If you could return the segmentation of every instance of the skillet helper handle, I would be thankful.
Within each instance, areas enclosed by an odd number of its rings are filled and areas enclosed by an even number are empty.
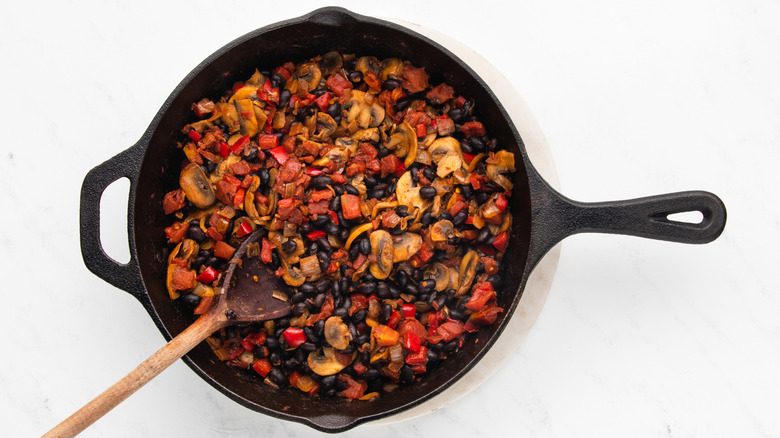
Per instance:
[[[100,201],[103,193],[108,186],[124,176],[130,180],[130,198],[132,201],[137,179],[138,171],[145,147],[140,142],[134,146],[120,153],[92,169],[86,176],[82,185],[80,203],[80,237],[82,257],[87,268],[96,275],[111,284],[132,294],[138,298],[143,288],[137,261],[131,250],[130,261],[126,264],[119,263],[106,254],[100,241]],[[131,238],[133,219],[132,204],[128,203],[128,237]]]
[[[227,325],[228,321],[214,312],[210,312],[202,316],[186,329],[129,373],[113,385],[45,434],[41,438],[69,438],[77,435],[126,399],[205,339],[214,332]]]

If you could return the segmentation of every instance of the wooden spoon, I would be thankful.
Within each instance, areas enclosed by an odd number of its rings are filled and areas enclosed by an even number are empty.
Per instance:
[[[245,257],[248,246],[260,239],[260,231],[255,231],[246,238],[236,251],[231,259],[222,284],[209,311],[200,317],[191,325],[123,378],[45,434],[43,438],[57,437],[62,438],[75,436],[104,415],[184,355],[214,332],[229,325],[242,322],[256,322],[277,318],[289,314],[291,310],[289,302],[272,297],[273,290],[284,291],[288,286],[261,262],[259,257]]]

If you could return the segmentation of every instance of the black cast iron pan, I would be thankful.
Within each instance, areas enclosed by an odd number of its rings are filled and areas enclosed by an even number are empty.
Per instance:
[[[205,96],[213,98],[236,81],[249,77],[256,67],[272,67],[288,61],[299,61],[333,50],[362,55],[403,58],[427,69],[434,84],[445,80],[461,94],[475,99],[477,112],[490,134],[518,157],[511,208],[514,219],[504,270],[505,286],[498,303],[507,310],[494,325],[482,330],[476,343],[467,343],[445,366],[411,386],[404,387],[373,402],[360,403],[306,396],[293,389],[275,390],[260,383],[253,374],[220,363],[206,345],[201,345],[184,358],[187,364],[206,381],[232,399],[254,410],[279,418],[300,422],[325,432],[341,432],[359,424],[406,410],[444,391],[477,363],[500,335],[518,303],[531,270],[550,248],[567,236],[583,232],[616,233],[686,243],[707,243],[717,238],[725,227],[726,209],[718,197],[706,192],[684,192],[624,201],[587,204],[573,201],[557,193],[541,178],[528,159],[523,142],[499,100],[471,68],[444,47],[404,27],[337,8],[323,8],[302,17],[264,27],[231,42],[201,63],[179,84],[160,109],[139,142],[90,171],[84,180],[81,197],[80,222],[82,255],[88,268],[102,279],[132,294],[141,302],[167,340],[172,338],[194,321],[171,302],[165,289],[164,228],[167,224],[161,204],[163,194],[177,186],[180,157],[175,146],[181,127],[191,121],[190,105]],[[117,263],[105,254],[100,243],[99,205],[101,194],[110,183],[125,176],[131,181],[128,211],[128,230],[131,259],[126,265]],[[666,217],[672,213],[700,211],[704,219],[698,224],[675,222]]]

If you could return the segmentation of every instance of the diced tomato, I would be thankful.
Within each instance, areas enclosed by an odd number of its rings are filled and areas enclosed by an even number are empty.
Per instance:
[[[401,312],[397,311],[398,310],[393,310],[389,319],[387,323],[387,326],[393,329],[395,329],[401,319],[402,315]]]
[[[175,222],[164,230],[167,238],[170,242],[175,243],[181,242],[186,234],[188,228],[186,224],[182,222]]]
[[[213,254],[217,257],[229,260],[232,256],[235,251],[233,247],[223,241],[217,241],[214,245],[213,250]]]
[[[233,198],[233,207],[238,210],[243,209],[243,204],[245,196],[245,189],[241,188],[238,188]],[[243,236],[238,236],[241,237]]]
[[[282,336],[290,347],[295,348],[306,342],[307,338],[302,328],[294,327],[289,327],[282,332]]]
[[[464,202],[463,196],[459,196],[450,208],[448,212],[454,217],[456,215],[461,211],[469,205]]]
[[[471,324],[472,325],[482,326],[489,325],[493,324],[496,320],[499,314],[503,312],[503,308],[499,307],[494,303],[490,303],[482,309],[472,314],[467,321],[467,325]]]
[[[330,176],[334,183],[339,184],[344,184],[346,181],[346,179],[344,175],[340,174],[331,174]]]
[[[163,207],[165,214],[170,214],[186,206],[186,198],[183,190],[180,188],[171,191],[166,194],[163,199]]]
[[[416,93],[425,90],[428,86],[428,78],[429,76],[426,72],[424,67],[415,67],[411,65],[405,65],[403,69],[402,75],[404,79],[402,86],[411,93]]]
[[[476,172],[472,172],[469,177],[470,182],[472,186],[475,190],[479,190],[481,188],[482,184],[482,177],[479,176]]]
[[[289,156],[287,152],[283,146],[278,146],[269,150],[270,154],[275,158],[277,162],[281,165],[285,164],[289,158]]]
[[[418,138],[421,138],[426,136],[427,130],[426,125],[421,123],[416,125],[416,133]]]
[[[352,88],[353,86],[351,82],[340,74],[336,73],[326,79],[326,84],[328,88],[332,91],[338,96],[343,96],[347,90]]]
[[[172,276],[172,286],[174,290],[186,290],[191,288],[195,286],[196,282],[196,276],[195,272],[185,267],[177,265],[174,268]]]
[[[341,197],[341,202],[343,215],[345,219],[349,220],[357,218],[361,216],[360,203],[360,199],[358,196],[350,194],[342,194]]]
[[[252,368],[259,374],[264,377],[268,375],[272,367],[270,361],[265,358],[256,360],[252,365]]]
[[[461,130],[467,137],[474,136],[482,137],[486,135],[486,132],[484,126],[481,122],[477,121],[470,121],[465,123],[461,125]]]
[[[196,131],[193,129],[188,132],[188,137],[195,142],[197,142],[202,138],[200,134]]]
[[[246,351],[250,351],[251,352],[253,350],[255,345],[254,341],[255,337],[254,334],[250,334],[245,337],[241,342],[242,347],[243,346]]]
[[[214,295],[208,295],[201,297],[200,303],[196,307],[193,312],[196,315],[201,315],[206,313],[210,307],[213,300]]]
[[[454,96],[454,89],[446,83],[443,83],[431,89],[425,96],[434,104],[439,104],[443,103],[448,100]]]
[[[324,172],[322,169],[315,167],[308,166],[306,170],[307,175],[312,176],[318,176],[323,174]]]
[[[206,231],[206,235],[216,241],[219,241],[224,240],[225,236],[221,233],[213,226],[210,226]]]
[[[214,269],[213,267],[209,266],[195,279],[202,283],[209,284],[216,280],[219,276],[220,272]]]
[[[427,332],[425,327],[421,322],[414,318],[405,318],[400,322],[398,324],[397,329],[400,336],[404,336],[408,333],[414,333],[417,338],[419,339],[421,344],[425,343],[427,339]],[[428,314],[429,316],[433,314],[433,312]]]
[[[382,178],[384,178],[390,174],[394,174],[398,167],[400,162],[402,169],[403,166],[399,159],[395,155],[391,153],[380,159],[380,169]]]
[[[473,311],[477,311],[483,308],[490,300],[495,300],[496,294],[490,282],[484,281],[474,291],[465,306],[465,307]]]
[[[360,375],[368,369],[366,365],[359,361],[355,361],[352,366],[354,370],[357,375]]]
[[[260,257],[262,262],[268,264],[272,262],[272,250],[277,247],[267,239],[263,237],[262,241]]]
[[[266,134],[262,133],[264,134],[259,134],[258,139],[258,144],[259,148],[264,150],[271,149],[279,145],[279,136],[271,134]]]
[[[340,395],[350,399],[358,399],[362,397],[367,387],[366,383],[357,382],[348,375],[342,373],[338,375],[338,379],[347,383],[347,388],[340,392]]]
[[[420,338],[412,332],[407,332],[404,337],[404,347],[412,352],[417,353],[420,351],[421,345]]]
[[[315,104],[319,107],[320,111],[324,112],[327,111],[327,110],[329,106],[330,94],[329,92],[325,92],[315,99]]]
[[[316,202],[308,202],[308,209],[310,214],[317,214],[315,215],[327,214],[329,207],[329,200],[323,200]]]
[[[323,190],[315,191],[311,193],[310,198],[311,201],[315,202],[323,200],[328,200],[332,198],[334,193],[330,190],[326,189]]]
[[[454,339],[458,336],[464,332],[463,323],[458,321],[448,320],[438,326],[435,333],[442,337],[442,338],[446,343]]]
[[[462,96],[458,96],[455,101],[456,105],[458,108],[462,108],[465,103],[466,103],[466,99]]]
[[[508,243],[508,236],[506,231],[497,235],[493,243],[493,245],[498,251],[503,252],[505,251]]]
[[[289,80],[291,76],[291,74],[289,70],[282,66],[281,66],[274,69],[273,72],[274,73],[280,74],[285,80]]]

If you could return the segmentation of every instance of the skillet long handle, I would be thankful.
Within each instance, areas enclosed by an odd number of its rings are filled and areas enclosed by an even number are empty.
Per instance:
[[[693,244],[709,243],[719,237],[725,227],[727,214],[724,203],[714,194],[704,191],[687,191],[619,201],[588,203],[571,200],[551,188],[537,173],[531,180],[532,190],[536,198],[532,212],[533,228],[541,231],[533,235],[529,251],[530,267],[535,266],[545,253],[564,238],[579,233],[601,233],[630,235],[659,240]],[[669,215],[688,212],[701,212],[702,220],[697,223],[682,222],[669,219]]]
[[[224,324],[211,312],[202,316],[186,329],[124,377],[44,435],[43,438],[67,438],[74,437],[122,402],[205,339]]]

